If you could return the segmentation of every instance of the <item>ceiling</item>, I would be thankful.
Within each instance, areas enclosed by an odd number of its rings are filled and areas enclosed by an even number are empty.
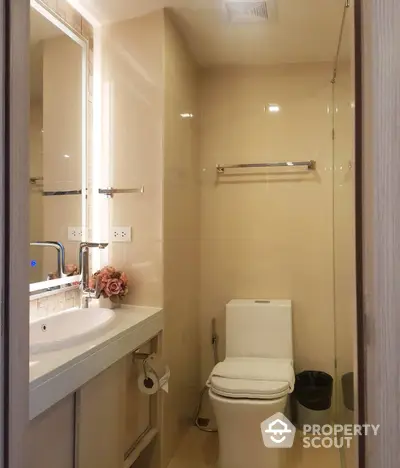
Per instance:
[[[70,0],[91,22],[100,25],[122,20],[139,17],[163,8],[171,9],[174,21],[184,37],[198,62],[205,66],[210,66],[226,64],[257,65],[284,63],[334,61],[345,0],[266,0],[271,14],[269,19],[258,23],[232,22],[227,10],[226,1],[238,2],[239,0],[113,0]],[[349,61],[351,52],[351,28],[345,28],[343,42],[342,58]],[[240,0],[241,5],[250,0]]]

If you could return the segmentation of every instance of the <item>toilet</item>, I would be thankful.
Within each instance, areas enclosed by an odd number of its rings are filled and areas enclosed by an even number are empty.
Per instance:
[[[292,326],[292,306],[289,300],[247,300],[231,300],[226,306],[226,359],[215,366],[208,380],[209,394],[216,419],[219,437],[219,468],[282,468],[288,449],[266,448],[263,442],[260,425],[268,418],[278,412],[287,414],[288,404],[288,396],[294,389]]]

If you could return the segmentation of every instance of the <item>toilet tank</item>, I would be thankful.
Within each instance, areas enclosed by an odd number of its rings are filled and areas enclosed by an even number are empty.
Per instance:
[[[292,305],[290,300],[276,300],[236,299],[230,301],[226,306],[226,357],[250,357],[283,358],[293,359],[292,322]]]

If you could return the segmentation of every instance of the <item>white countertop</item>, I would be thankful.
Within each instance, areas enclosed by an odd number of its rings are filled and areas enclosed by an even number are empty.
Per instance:
[[[30,355],[30,401],[29,405],[30,419],[34,418],[68,395],[72,393],[114,363],[142,345],[163,330],[163,312],[161,308],[141,306],[123,306],[123,308],[115,310],[117,316],[110,325],[97,334],[76,345],[60,350],[35,354]]]

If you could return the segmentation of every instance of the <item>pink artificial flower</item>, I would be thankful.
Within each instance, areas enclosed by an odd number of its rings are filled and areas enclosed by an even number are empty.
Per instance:
[[[108,282],[110,278],[109,277],[108,275],[104,274],[100,277],[101,284],[102,282],[102,287],[106,287],[105,286]]]
[[[121,287],[120,280],[116,279],[109,279],[105,287],[104,292],[108,297],[113,296],[119,295],[121,292]]]
[[[90,283],[90,288],[95,289],[97,284],[98,289],[104,297],[113,297],[117,296],[122,297],[128,295],[128,286],[127,288],[128,280],[127,275],[123,272],[119,271],[111,266],[106,266],[101,269],[93,274]]]

